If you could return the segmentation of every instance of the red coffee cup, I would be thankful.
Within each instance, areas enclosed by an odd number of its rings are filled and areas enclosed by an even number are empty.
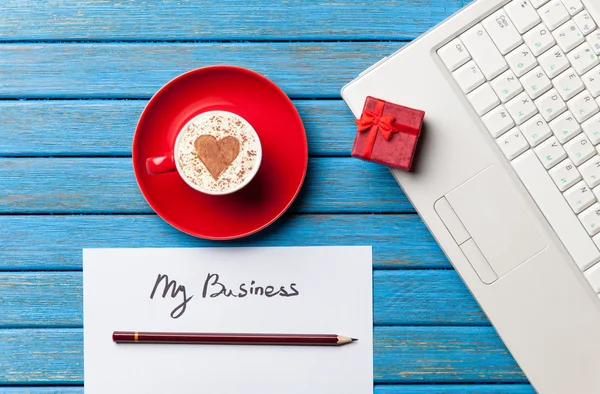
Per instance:
[[[258,135],[250,123],[240,116],[231,112],[218,110],[201,113],[189,121],[179,132],[175,142],[173,151],[161,156],[146,158],[146,169],[149,175],[157,175],[177,171],[186,184],[199,192],[211,195],[225,195],[233,193],[243,188],[250,183],[258,171],[262,160],[262,148]],[[243,135],[234,137],[234,140],[242,140],[237,153],[229,163],[222,161],[230,161],[226,149],[231,145],[227,139],[232,137],[222,133],[215,133],[209,129],[199,133],[197,125],[209,123],[211,119],[225,120],[230,123],[236,122],[238,129],[243,129]],[[206,140],[204,150],[207,156],[210,154],[214,156],[215,160],[202,156],[202,154],[192,150],[192,139],[197,141],[199,134],[210,136]],[[244,167],[237,174],[243,173],[243,176],[235,176],[227,178],[228,172],[236,172],[241,162]],[[197,168],[184,167],[186,162],[186,156],[188,162],[193,160]],[[213,134],[219,135],[224,138],[217,139]]]

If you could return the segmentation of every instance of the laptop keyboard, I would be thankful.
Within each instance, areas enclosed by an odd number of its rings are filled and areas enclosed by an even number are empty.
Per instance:
[[[600,33],[597,10],[586,8],[581,0],[514,0],[439,49],[437,53],[508,160],[560,239],[575,261],[596,293],[600,293],[600,159]]]

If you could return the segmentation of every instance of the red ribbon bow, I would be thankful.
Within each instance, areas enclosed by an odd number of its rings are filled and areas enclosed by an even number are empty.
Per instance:
[[[370,158],[375,142],[377,134],[380,131],[383,137],[388,141],[391,139],[393,133],[400,131],[394,127],[395,116],[387,115],[382,116],[385,103],[386,102],[378,100],[375,108],[375,112],[371,112],[367,110],[363,111],[362,117],[354,122],[358,125],[358,132],[370,131],[367,142],[365,143],[364,154],[365,158]]]

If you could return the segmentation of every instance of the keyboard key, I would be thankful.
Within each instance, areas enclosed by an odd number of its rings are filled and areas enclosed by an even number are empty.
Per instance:
[[[552,88],[552,83],[541,68],[542,67],[537,67],[531,71],[524,76],[520,80],[526,91],[529,96],[534,99],[538,98],[540,96]]]
[[[575,165],[568,159],[561,162],[549,171],[551,177],[559,189],[560,191],[564,191],[571,187],[581,180],[581,176],[578,171]]]
[[[536,107],[533,102],[525,92],[523,92],[511,100],[507,103],[506,102],[506,107],[512,117],[518,125],[524,122],[530,118],[538,112]]]
[[[510,53],[505,57],[510,67],[517,77],[522,77],[526,73],[531,70],[538,65],[538,61],[526,44],[523,44],[518,48],[514,51]]]
[[[547,3],[550,0],[531,0],[532,5],[536,8],[538,8]]]
[[[587,36],[587,40],[590,45],[597,55],[600,55],[600,30],[597,30],[591,34]]]
[[[538,56],[545,52],[554,46],[556,42],[555,41],[553,36],[548,28],[542,23],[538,25],[531,30],[527,33],[523,37],[528,47],[531,49],[535,56]]]
[[[576,47],[585,41],[585,38],[583,34],[576,25],[574,21],[569,21],[563,25],[553,32],[553,34],[557,42],[560,47],[565,53],[569,52]]]
[[[581,133],[565,144],[564,147],[569,157],[576,166],[580,165],[598,153],[595,148],[589,140],[585,134]]]
[[[489,17],[483,20],[482,24],[502,54],[504,55],[516,48],[523,42],[523,38],[519,33],[510,18],[509,19],[504,10],[501,9],[493,14]]]
[[[597,114],[582,124],[583,130],[593,144],[596,145],[600,144],[600,114]]]
[[[482,119],[486,127],[492,136],[496,138],[503,134],[514,126],[515,123],[504,106],[500,105],[484,116],[483,115]]]
[[[590,236],[592,236],[600,232],[600,204],[596,203],[584,211],[579,215],[579,219]]]
[[[582,181],[577,184],[566,191],[564,195],[567,201],[575,213],[578,214],[596,202],[596,198],[592,190]]]
[[[584,35],[587,35],[595,30],[597,26],[595,22],[590,15],[589,12],[585,11],[575,16],[573,19],[580,29]]]
[[[558,93],[555,89],[551,89],[551,90],[543,95],[535,101],[535,103],[544,119],[549,122],[567,110],[567,106]]]
[[[592,267],[584,273],[587,280],[595,293],[600,293],[600,265],[597,265]]]
[[[583,76],[583,81],[587,89],[592,95],[592,96],[596,97],[600,96],[600,66],[597,66]]]
[[[582,123],[600,111],[598,104],[593,97],[588,91],[584,91],[576,96],[572,99],[568,101],[568,105],[569,109],[574,115],[578,122]]]
[[[507,159],[511,160],[519,155],[529,149],[529,145],[526,140],[518,129],[514,128],[497,139],[497,142]]]
[[[503,72],[508,68],[508,64],[498,50],[490,37],[481,24],[478,24],[460,36],[461,39],[474,60],[488,80],[492,80]]]
[[[571,112],[567,111],[562,114],[558,116],[555,120],[550,123],[550,126],[558,140],[562,145],[577,135],[581,132],[581,127],[574,117]]]
[[[512,161],[513,167],[531,196],[538,206],[580,269],[585,270],[600,260],[600,252],[588,235],[579,221],[573,214],[567,203],[532,151],[527,151]]]
[[[598,0],[582,0],[583,3],[587,10],[595,21],[597,25],[600,25],[600,4],[596,1]]]
[[[496,138],[500,136],[509,130],[514,127],[515,123],[506,108],[502,104],[492,110],[482,117],[482,120],[490,133],[492,137]]]
[[[574,15],[578,13],[584,9],[584,7],[581,1],[579,0],[562,0],[562,2],[565,7],[570,14],[570,15]]]
[[[443,47],[438,50],[438,54],[446,66],[450,70],[448,71],[453,71],[467,62],[471,59],[471,56],[462,43],[458,37],[456,39],[447,44]]]
[[[596,186],[598,187],[593,188],[593,192],[598,200],[599,197],[600,199],[600,186]]]
[[[500,100],[504,103],[508,101],[523,91],[523,87],[517,78],[511,70],[508,70],[497,78],[492,81],[491,85],[496,93],[500,98]]]
[[[498,97],[494,92],[494,91],[489,84],[486,83],[481,86],[472,92],[467,96],[473,107],[480,117],[485,114],[500,104],[500,101]]]
[[[485,82],[485,77],[482,73],[478,66],[473,61],[469,61],[469,62],[461,67],[453,73],[454,78],[461,88],[464,93],[468,93],[470,92]]]
[[[600,248],[600,235],[597,235],[592,238],[593,240],[593,241],[598,248]]]
[[[583,179],[591,188],[595,188],[596,186],[600,185],[600,156],[597,155],[592,158],[579,167],[579,171],[583,177]]]
[[[585,43],[567,55],[570,61],[575,69],[580,75],[584,74],[600,63],[600,61],[588,43]]]
[[[570,67],[570,64],[568,59],[561,49],[557,45],[550,50],[540,56],[538,60],[541,66],[546,73],[551,79],[555,77]]]
[[[566,22],[570,18],[570,14],[564,6],[561,0],[552,0],[547,4],[542,7],[538,10],[542,20],[550,30],[554,30],[561,25]]]
[[[533,6],[528,0],[514,0],[503,8],[512,21],[519,32],[519,33],[523,34],[541,22],[541,19]]]
[[[551,168],[563,160],[567,157],[567,155],[562,146],[555,137],[552,137],[547,140],[534,149],[535,152],[542,164],[547,170]]]
[[[538,114],[520,126],[520,130],[527,140],[532,147],[536,146],[548,138],[553,134],[551,129],[541,116]]]
[[[585,89],[585,85],[574,69],[571,68],[560,75],[552,81],[554,86],[558,92],[564,100],[568,100]]]

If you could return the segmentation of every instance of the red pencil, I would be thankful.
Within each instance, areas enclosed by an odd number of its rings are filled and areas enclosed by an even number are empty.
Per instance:
[[[250,345],[283,345],[326,346],[338,346],[347,344],[356,341],[357,339],[334,334],[258,334],[236,333],[194,333],[172,332],[144,332],[114,331],[112,337],[114,342],[119,343],[153,343],[176,344],[227,344]]]

